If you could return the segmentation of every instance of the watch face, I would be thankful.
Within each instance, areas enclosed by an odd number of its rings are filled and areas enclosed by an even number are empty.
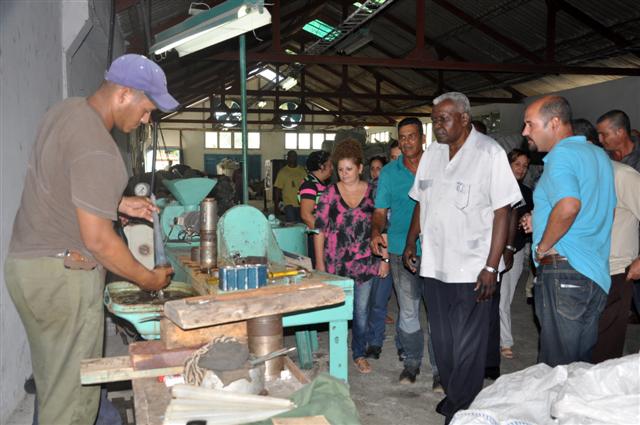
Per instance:
[[[150,185],[147,183],[142,182],[137,184],[136,184],[134,188],[134,192],[136,196],[149,196],[151,191],[150,189]]]

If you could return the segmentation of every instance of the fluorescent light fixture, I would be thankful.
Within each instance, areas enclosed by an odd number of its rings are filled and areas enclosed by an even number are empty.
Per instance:
[[[298,84],[298,82],[295,78],[291,77],[287,77],[281,84],[282,89],[286,91],[290,90],[292,88]]]
[[[150,48],[154,54],[159,55],[175,49],[180,57],[189,54],[271,23],[271,17],[264,5],[264,0],[229,0],[209,10],[201,12],[170,28],[156,35],[156,43]]]
[[[261,71],[257,74],[269,81],[274,82],[276,81],[277,73],[272,70],[268,68],[266,68]],[[280,81],[282,81],[284,77],[280,76]]]
[[[195,101],[189,105],[186,106],[186,108],[190,108],[205,101],[209,97],[205,97],[205,98],[200,99],[196,101]]]

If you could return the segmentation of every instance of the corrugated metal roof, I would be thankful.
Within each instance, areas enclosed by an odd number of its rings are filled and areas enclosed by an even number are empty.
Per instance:
[[[427,0],[425,6],[425,48],[424,57],[483,63],[531,63],[535,59],[543,64],[546,60],[547,5],[544,0],[447,0],[449,4],[513,42],[516,47],[501,42],[447,9],[441,0]],[[562,4],[574,7],[608,30],[602,31],[576,13],[560,8],[556,15],[555,62],[566,65],[593,65],[616,67],[640,67],[640,2],[633,0],[563,0]],[[444,88],[462,91],[474,96],[509,97],[517,90],[527,97],[617,78],[610,76],[592,76],[546,75],[447,71],[442,73]],[[391,0],[392,4],[367,24],[374,41],[353,55],[368,57],[405,57],[415,49],[416,4],[414,0]],[[349,70],[350,88],[357,93],[375,93],[376,81],[375,73],[383,78],[381,94],[401,94],[432,95],[438,91],[438,71],[389,68],[368,69],[352,66]],[[309,20],[319,17],[334,25],[342,20],[343,1],[292,0],[281,2],[283,48],[288,47],[298,50],[302,41],[308,43],[314,37],[299,30]],[[160,64],[167,68],[169,81],[185,81],[177,97],[193,98],[188,89],[208,79],[216,69],[226,69],[212,62],[210,67],[200,67],[191,61],[172,61]],[[153,0],[151,7],[151,32],[156,32],[184,18],[191,2],[187,0]],[[334,65],[307,65],[307,89],[311,91],[337,91],[342,85],[342,68]],[[130,40],[143,40],[143,30],[136,5],[118,13],[118,23],[124,36]],[[361,110],[376,107],[375,99],[349,99],[346,92],[342,104],[344,109]],[[249,36],[249,47],[261,51],[269,48],[271,31],[267,28],[258,31],[261,43]],[[402,100],[381,101],[384,109],[402,109],[420,103]],[[201,57],[233,47],[228,43],[207,50]],[[317,103],[335,109],[337,100],[315,99]],[[220,81],[211,80],[209,90],[215,90]],[[234,78],[229,72],[222,72],[219,78]],[[208,4],[217,4],[219,0],[208,0]],[[612,36],[605,31],[617,34]]]

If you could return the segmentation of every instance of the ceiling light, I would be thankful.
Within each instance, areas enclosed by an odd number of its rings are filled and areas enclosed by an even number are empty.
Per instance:
[[[263,100],[262,100],[257,103],[257,106],[262,109],[263,108],[267,105],[267,102]]]
[[[287,77],[281,84],[282,89],[286,91],[290,90],[292,88],[298,84],[298,82],[295,78],[291,77]]]
[[[174,49],[178,52],[178,56],[184,56],[202,49],[271,23],[271,16],[264,6],[264,0],[228,0],[219,5],[189,18],[182,22],[156,35],[156,43],[150,48],[154,54],[159,55]]]

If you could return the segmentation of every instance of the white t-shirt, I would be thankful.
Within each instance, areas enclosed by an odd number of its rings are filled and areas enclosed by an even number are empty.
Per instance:
[[[507,205],[513,205],[521,200],[522,196],[504,150],[496,141],[472,129],[465,143],[450,162],[448,144],[432,143],[421,159],[413,186],[408,195],[420,203],[421,242],[422,251],[420,272],[422,276],[434,278],[444,282],[453,283],[475,282],[479,273],[486,264],[491,242],[494,211]],[[499,270],[504,270],[504,263],[501,258]]]

